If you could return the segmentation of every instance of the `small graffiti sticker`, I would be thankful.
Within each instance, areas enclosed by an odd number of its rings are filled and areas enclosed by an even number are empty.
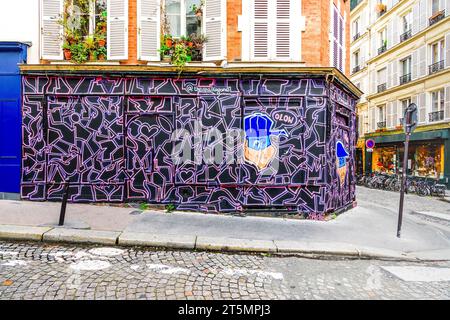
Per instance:
[[[337,141],[336,146],[336,158],[337,172],[340,180],[340,184],[343,185],[344,184],[347,171],[347,167],[346,160],[349,155],[341,141]]]
[[[277,153],[278,149],[278,143],[273,143],[272,138],[275,136],[287,136],[286,130],[273,130],[274,121],[266,114],[262,113],[255,113],[244,118],[245,141],[244,152],[244,157],[246,161],[256,166],[260,170],[261,170],[267,167]]]

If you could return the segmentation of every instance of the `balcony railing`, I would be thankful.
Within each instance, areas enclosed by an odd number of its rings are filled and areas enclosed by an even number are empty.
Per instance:
[[[386,83],[384,83],[377,86],[377,92],[379,93],[385,91],[387,87]]]
[[[432,74],[438,72],[443,69],[444,69],[444,60],[440,60],[442,61],[439,61],[430,65],[429,66],[429,74]]]
[[[441,10],[441,11],[435,14],[431,17],[429,19],[429,26],[430,26],[436,23],[445,18],[445,10]]]
[[[412,34],[412,30],[409,30],[400,35],[400,42],[406,41],[407,39],[411,38]]]
[[[440,110],[442,111],[438,111],[429,113],[429,122],[431,122],[440,121],[444,119],[444,110]]]
[[[381,129],[386,128],[386,121],[381,121],[383,122],[378,122],[377,125],[378,128]]]
[[[409,74],[406,74],[400,77],[400,85],[407,83],[411,81],[411,73],[407,73]]]
[[[379,55],[386,51],[387,49],[387,45],[383,45],[382,47],[378,48],[378,55]]]
[[[360,71],[361,69],[359,65],[357,66],[355,66],[352,71],[352,73],[355,73]]]
[[[358,31],[353,37],[353,41],[355,41],[360,37],[360,33]]]

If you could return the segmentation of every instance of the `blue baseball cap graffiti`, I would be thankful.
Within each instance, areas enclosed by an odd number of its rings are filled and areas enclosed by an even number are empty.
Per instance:
[[[244,128],[249,148],[256,150],[263,150],[271,145],[270,136],[273,135],[282,135],[287,136],[286,130],[272,130],[274,122],[268,115],[261,113],[256,113],[249,116],[245,117],[244,122]]]
[[[345,158],[349,156],[348,152],[346,151],[344,146],[342,142],[341,141],[337,141],[336,146],[336,156],[338,157],[339,161],[339,167],[343,167],[345,164]]]

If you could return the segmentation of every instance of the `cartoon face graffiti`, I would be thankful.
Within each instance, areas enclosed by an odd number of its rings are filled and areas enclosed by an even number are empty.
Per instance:
[[[336,146],[336,158],[337,172],[340,180],[340,184],[343,185],[345,181],[346,171],[347,173],[347,168],[346,159],[349,155],[341,141],[337,141]]]
[[[279,136],[281,135],[288,136],[284,130],[272,130],[274,122],[267,114],[261,113],[255,113],[244,118],[245,141],[244,152],[244,157],[247,162],[251,163],[261,170],[267,167],[277,153],[279,145],[272,140],[273,136]]]

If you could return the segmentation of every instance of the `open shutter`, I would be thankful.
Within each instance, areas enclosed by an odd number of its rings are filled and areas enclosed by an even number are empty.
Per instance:
[[[128,0],[107,0],[107,35],[108,57],[109,60],[123,60],[128,59]]]
[[[378,37],[379,37],[378,32],[371,32],[371,45],[372,49],[371,58],[373,58],[377,56],[378,54],[378,41],[377,43]]]
[[[445,65],[446,67],[450,67],[450,33],[448,33],[445,37],[445,57]]]
[[[428,19],[429,15],[428,14],[428,10],[427,10],[429,6],[427,5],[428,1],[426,0],[419,0],[420,7],[419,16],[419,29],[420,31],[425,29],[428,25]]]
[[[370,106],[370,132],[372,132],[376,130],[376,109],[373,105],[371,108]]]
[[[290,23],[290,0],[276,0],[276,32],[275,36],[276,42],[276,57],[282,59],[289,59],[291,54],[290,51],[291,34],[290,31],[291,30]]]
[[[418,2],[416,2],[413,7],[412,12],[412,35],[414,35],[419,32],[419,19],[420,11],[419,13],[420,7],[420,6]]]
[[[426,75],[427,70],[426,59],[426,45],[425,45],[421,47],[420,47],[418,51],[419,64],[418,69],[418,77],[422,77]]]
[[[253,15],[251,19],[252,23],[251,32],[252,36],[251,55],[254,60],[269,60],[269,0],[253,0],[252,3],[252,9],[251,11]]]
[[[412,80],[415,80],[418,76],[418,50],[416,50],[412,52],[411,57],[411,64],[412,70],[411,68],[412,74]]]
[[[445,89],[445,98],[444,107],[444,115],[446,119],[450,119],[450,86],[447,86]]]
[[[391,68],[392,74],[392,85],[393,87],[398,86],[399,82],[399,77],[397,71],[398,67],[398,63],[395,59],[392,63],[392,70]]]
[[[160,45],[160,0],[138,0],[137,6],[138,28],[138,60],[157,61],[161,60],[159,51]]]
[[[387,68],[387,76],[386,74],[387,82],[387,88],[391,88],[392,86],[392,80],[393,82],[392,73],[392,64],[394,63],[388,63]]]
[[[419,117],[418,122],[420,123],[424,123],[426,120],[426,109],[427,111],[426,104],[426,95],[425,93],[421,93],[418,97],[418,119]]]
[[[275,19],[276,23],[276,32],[275,37],[276,41],[275,56],[277,60],[285,60],[300,61],[301,42],[301,5],[300,0],[276,0],[276,15]]]
[[[392,102],[388,102],[387,105],[386,110],[386,126],[387,128],[391,128],[392,126]]]
[[[397,101],[393,101],[392,104],[392,108],[391,110],[392,114],[391,118],[392,116],[392,127],[398,126],[397,125],[397,120],[398,122],[397,117],[398,119],[397,114]]]
[[[41,0],[41,58],[51,60],[63,60],[62,42],[63,30],[62,25],[58,21],[62,18],[63,6],[63,0]]]
[[[331,55],[332,59],[332,66],[337,68],[343,72],[344,66],[344,24],[343,19],[339,12],[337,8],[333,4],[332,25],[332,49],[331,47],[332,53]]]
[[[205,61],[221,60],[225,59],[226,51],[226,0],[205,0],[204,25],[204,31],[208,41],[205,43],[204,56]]]
[[[339,13],[339,35],[338,39],[339,49],[339,70],[343,72],[344,72],[344,27],[344,22],[343,18]]]
[[[330,50],[331,54],[330,53],[331,61],[331,66],[336,67],[337,67],[338,63],[338,49],[336,37],[338,32],[338,15],[337,10],[335,6],[333,6],[333,12],[331,15],[331,46]]]

